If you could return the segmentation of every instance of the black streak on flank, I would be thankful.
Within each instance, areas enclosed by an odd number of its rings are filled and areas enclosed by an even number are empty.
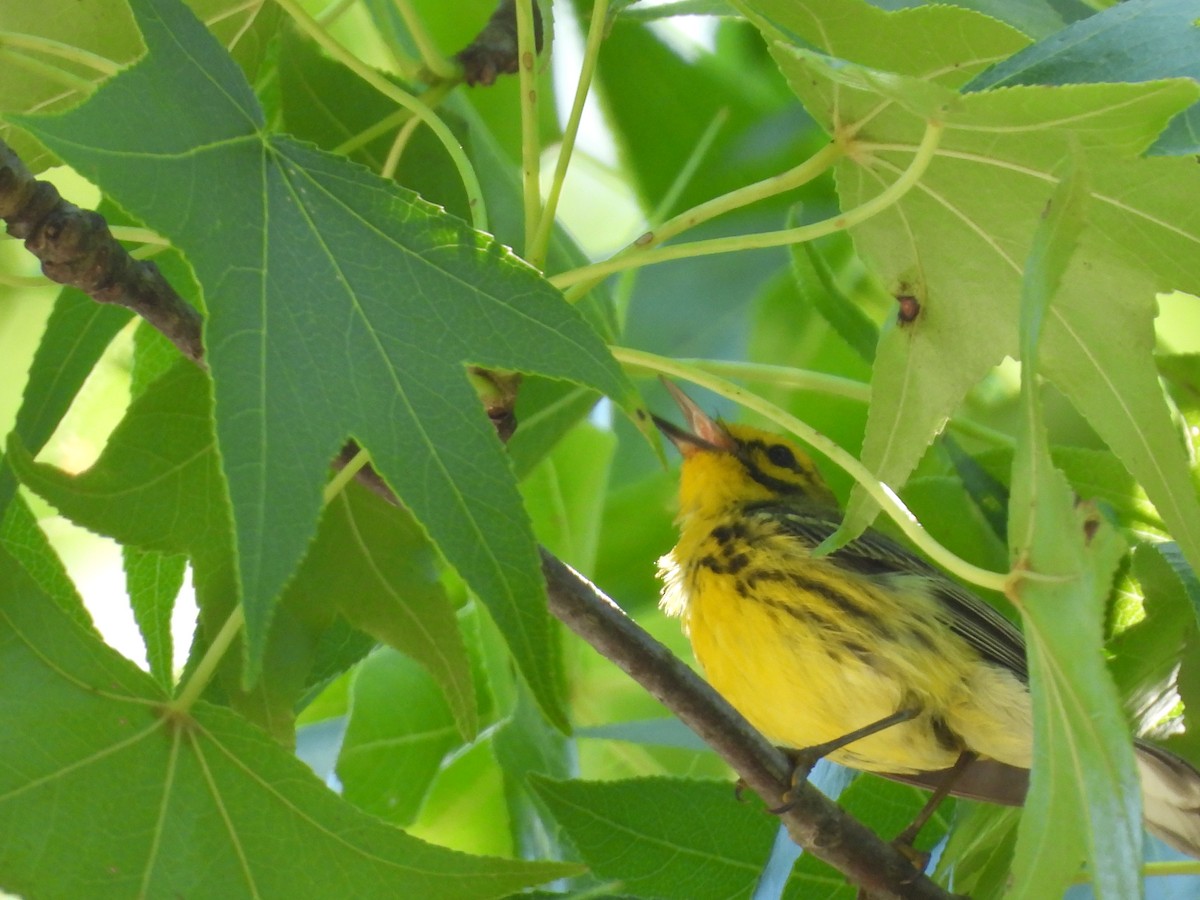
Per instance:
[[[964,744],[960,736],[953,731],[941,716],[932,716],[930,722],[932,731],[941,746],[948,750],[961,752],[964,748]]]
[[[748,535],[745,525],[739,522],[734,522],[729,524],[717,526],[712,530],[711,535],[722,547],[727,547],[732,541],[746,539]]]

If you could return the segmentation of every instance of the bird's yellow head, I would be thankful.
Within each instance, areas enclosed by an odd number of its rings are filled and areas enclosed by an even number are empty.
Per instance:
[[[836,499],[822,478],[811,458],[789,439],[746,425],[724,423],[711,418],[677,387],[668,382],[664,382],[683,413],[688,427],[682,428],[654,416],[655,424],[683,455],[680,485],[680,508],[682,517],[710,515],[743,503],[785,498],[824,507],[836,507]]]

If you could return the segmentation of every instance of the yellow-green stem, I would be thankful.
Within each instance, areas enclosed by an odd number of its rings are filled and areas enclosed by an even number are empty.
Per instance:
[[[0,47],[13,47],[32,51],[78,63],[95,71],[104,76],[114,76],[122,67],[111,60],[78,47],[47,38],[15,32],[0,30]]]
[[[168,705],[170,709],[178,713],[187,713],[206,688],[224,656],[240,632],[245,623],[244,610],[240,603],[232,611],[205,652],[201,660],[174,700]]]
[[[333,153],[341,155],[347,155],[383,135],[389,133],[414,117],[407,109],[399,109],[389,114],[372,125],[333,148]]]
[[[1200,875],[1200,861],[1189,859],[1188,860],[1166,861],[1144,863],[1141,874],[1145,877],[1160,877],[1178,875]],[[1074,883],[1079,884],[1089,883],[1094,879],[1091,871],[1083,870],[1075,876]]]
[[[410,122],[418,122],[422,121],[406,109],[400,109],[390,114],[356,135],[334,148],[333,152],[339,154],[348,154],[398,127],[402,129]],[[447,81],[440,81],[421,94],[421,102],[431,109],[437,106],[454,87],[456,83]]]
[[[39,288],[48,286],[54,284],[50,279],[44,276],[21,276],[0,272],[0,284],[6,287],[19,288]]]
[[[915,185],[934,157],[944,126],[939,122],[930,121],[911,163],[891,185],[874,198],[846,212],[819,222],[779,231],[694,242],[616,256],[612,259],[566,272],[548,279],[560,289],[597,280],[601,277],[630,268],[661,262],[743,250],[782,246],[807,241],[850,228],[867,220],[896,202]]]
[[[335,23],[339,18],[355,4],[358,0],[333,0],[333,2],[323,10],[317,14],[316,19],[323,27],[328,27]]]
[[[412,6],[410,0],[394,0],[395,5],[411,36],[426,68],[437,77],[443,79],[457,79],[462,75],[456,64],[441,53],[426,29],[423,22]]]
[[[540,270],[545,261],[532,257],[541,209],[540,186],[540,151],[538,131],[538,96],[536,80],[536,49],[532,5],[537,0],[516,0],[515,7],[518,37],[518,63],[522,136],[522,164],[525,234],[524,251],[526,260]]]
[[[339,495],[360,470],[366,466],[370,460],[369,453],[361,447],[356,454],[345,466],[335,473],[324,489],[323,494],[323,504],[327,505]]]
[[[150,229],[131,226],[110,225],[109,229],[115,238],[121,241],[166,247],[170,247],[170,241]]]
[[[584,54],[572,106],[564,130],[552,182],[532,241],[527,249],[526,259],[539,268],[544,266],[552,233],[557,207],[574,147],[583,111],[595,70],[604,32],[608,9],[608,0],[594,0]]]
[[[0,44],[0,61],[6,70],[18,68],[34,74],[44,82],[58,84],[70,90],[88,96],[97,88],[96,83],[64,69],[28,55],[28,51],[6,48]]]
[[[333,58],[344,65],[381,93],[415,115],[428,125],[450,156],[464,185],[474,227],[481,231],[488,231],[487,215],[481,188],[476,174],[463,148],[455,138],[444,121],[419,99],[398,87],[373,69],[363,63],[333,39],[300,5],[298,0],[274,0],[292,19],[300,30],[320,46]]]
[[[863,403],[870,403],[871,386],[865,383],[823,373],[786,366],[738,361],[686,358],[677,361],[719,376],[745,379],[785,387],[837,396]],[[948,422],[948,426],[968,436],[997,445],[1010,447],[1015,445],[1015,440],[1011,435],[969,419],[955,417]]]
[[[416,129],[420,124],[420,120],[412,116],[398,131],[380,173],[385,178],[389,179],[393,178],[404,150]]]
[[[239,604],[230,614],[205,652],[201,660],[174,700],[169,705],[170,709],[180,714],[187,713],[209,684],[222,660],[245,624],[244,608]],[[366,450],[360,449],[347,465],[337,472],[327,484],[323,494],[323,504],[328,505],[369,461],[369,455]]]
[[[630,259],[644,261],[648,251],[691,228],[724,214],[766,198],[795,189],[812,180],[832,167],[845,151],[839,144],[831,142],[807,160],[787,171],[704,202],[652,228],[641,236],[635,243],[623,249],[607,262]],[[573,303],[606,277],[608,273],[604,271],[575,284],[566,293],[566,298]],[[713,139],[721,121],[720,115],[708,126]],[[688,159],[693,168],[698,165],[699,157],[694,154]],[[677,179],[676,183],[682,188],[682,183]],[[663,211],[670,209],[664,204]]]
[[[760,414],[797,436],[823,454],[854,478],[894,521],[911,541],[928,556],[948,571],[971,583],[1003,592],[1010,581],[1008,573],[997,573],[974,565],[952,553],[928,534],[891,488],[881,482],[858,460],[834,442],[791,414],[758,396],[726,380],[679,361],[625,348],[615,347],[611,350],[618,361],[686,380],[726,397]]]

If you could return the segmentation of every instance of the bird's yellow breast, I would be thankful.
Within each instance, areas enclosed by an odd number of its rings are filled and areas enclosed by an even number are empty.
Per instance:
[[[942,609],[918,579],[879,581],[841,569],[827,559],[813,559],[799,543],[733,510],[726,517],[688,521],[676,548],[660,561],[665,583],[663,609],[681,617],[695,655],[710,683],[771,741],[785,747],[802,748],[834,740],[904,709],[918,710],[917,717],[831,753],[832,759],[857,768],[901,774],[951,767],[964,749],[1016,765],[1028,766],[1032,733],[1027,689],[1013,674],[986,663],[941,620]]]

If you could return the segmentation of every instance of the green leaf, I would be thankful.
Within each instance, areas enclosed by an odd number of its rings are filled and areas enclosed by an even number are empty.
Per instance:
[[[290,740],[292,709],[300,693],[328,672],[311,674],[326,633],[339,613],[355,626],[404,651],[425,665],[443,688],[464,736],[474,735],[478,725],[469,664],[451,606],[439,582],[434,552],[410,515],[355,485],[332,502],[295,580],[287,590],[268,642],[264,679],[252,690],[242,689],[241,654],[228,654],[222,664],[222,687],[236,707],[284,739]],[[141,550],[188,555],[193,562],[198,603],[202,611],[198,650],[203,651],[206,635],[215,634],[232,609],[233,573],[228,504],[223,495],[212,428],[210,386],[203,372],[185,360],[176,360],[175,367],[136,398],[94,467],[75,477],[32,462],[24,448],[14,444],[10,459],[23,481],[76,522]]]
[[[78,290],[66,289],[59,294],[33,361],[13,431],[31,453],[39,452],[53,434],[90,372],[114,337],[132,319],[132,313],[122,307],[97,303]],[[17,483],[10,468],[4,464],[0,469],[0,514],[14,497]]]
[[[130,603],[145,645],[150,674],[168,691],[174,684],[171,620],[173,608],[184,578],[188,558],[181,554],[173,555],[127,547],[122,550]]]
[[[1146,0],[1116,4],[1065,28],[992,67],[967,85],[968,91],[1019,84],[1047,84],[1056,85],[1101,82],[1139,82],[1179,76],[1200,79],[1200,29],[1196,28],[1197,10],[1192,0]],[[1194,105],[1174,119],[1149,151],[1170,156],[1200,153],[1200,105]]]
[[[998,0],[956,0],[952,5],[971,9],[1008,23],[1030,37],[1043,38],[1064,28],[1064,14],[1073,13],[1075,17],[1088,15],[1094,11],[1083,4],[1081,0]]]
[[[1180,199],[1200,191],[1200,174],[1192,163],[1177,159],[1137,159],[1173,115],[1196,100],[1198,88],[1190,81],[1014,88],[965,94],[945,120],[945,131],[920,182],[892,207],[852,230],[857,248],[891,293],[916,296],[922,309],[916,321],[886,331],[877,352],[863,461],[884,481],[896,487],[907,478],[933,436],[974,385],[1005,356],[1017,356],[1018,296],[1025,255],[1064,156],[1077,144],[1089,174],[1091,227],[1084,235],[1051,313],[1039,369],[1068,397],[1143,486],[1193,564],[1200,564],[1200,511],[1151,360],[1156,290],[1200,288],[1200,213]],[[868,66],[949,86],[1015,48],[1005,26],[964,10],[930,6],[888,15],[864,6],[856,16],[845,15],[848,4],[814,0],[781,9],[782,3],[757,3],[822,51]],[[908,166],[927,123],[877,92],[849,89],[785,45],[775,54],[798,95],[830,133],[853,132],[861,152],[837,165],[837,176],[844,209],[876,196]],[[854,533],[868,522],[876,507],[857,493],[847,512],[847,530]],[[773,37],[782,33],[768,21],[761,26]]]
[[[619,741],[654,746],[677,747],[702,752],[711,752],[711,748],[690,729],[675,717],[619,722],[610,724],[576,729],[576,737]]]
[[[385,648],[367,658],[356,670],[352,687],[350,716],[336,767],[346,799],[363,809],[401,826],[414,821],[423,798],[447,753],[462,742],[454,718],[439,687],[424,668],[395,651]]]
[[[5,69],[5,77],[0,84],[0,114],[35,110],[56,111],[78,104],[105,77],[104,69],[54,52],[53,42],[94,54],[103,66],[119,69],[143,55],[144,47],[126,4],[80,4],[72,0],[50,0],[45,3],[5,3],[0,6],[0,30],[25,37],[26,41],[5,46],[0,53]],[[35,174],[56,163],[54,156],[28,135],[7,122],[0,122],[0,138],[9,144]]]
[[[1112,655],[1109,665],[1114,680],[1139,731],[1143,732],[1161,724],[1161,718],[1178,703],[1177,678],[1181,658],[1188,640],[1196,628],[1196,603],[1200,591],[1174,544],[1139,545],[1134,552],[1132,570],[1141,588],[1144,618],[1119,633],[1108,645]],[[1175,569],[1176,564],[1184,564],[1185,571]],[[1189,587],[1184,579],[1190,576]]]
[[[1002,896],[1008,884],[1021,811],[1016,808],[960,800],[956,805],[953,826],[938,863],[937,875],[941,883],[945,883],[945,874],[951,874],[953,890],[977,900],[993,900]]]
[[[792,270],[802,298],[813,306],[850,346],[868,363],[873,361],[879,338],[879,328],[841,287],[828,258],[834,244],[843,254],[848,250],[849,240],[840,233],[823,242],[809,242],[791,247]]]
[[[564,839],[561,826],[547,811],[530,785],[530,776],[547,776],[558,779],[568,778],[576,769],[576,747],[546,721],[526,691],[518,688],[518,697],[510,718],[498,728],[493,739],[493,750],[503,775],[505,797],[514,847],[521,858],[578,858]]]
[[[1065,477],[1052,467],[1042,414],[1037,376],[1041,340],[1051,320],[1053,301],[1079,243],[1088,188],[1075,167],[1062,180],[1035,235],[1025,270],[1021,307],[1022,417],[1014,463],[1009,529],[1015,571],[1053,577],[1050,582],[1024,577],[1011,592],[1025,620],[1034,718],[1034,757],[1027,800],[1019,829],[1013,867],[1015,896],[1056,896],[1070,884],[1085,856],[1091,864],[1097,893],[1105,897],[1131,897],[1140,893],[1141,827],[1140,789],[1127,728],[1103,655],[1103,606],[1115,567],[1124,549],[1118,536],[1091,510],[1076,503]]]
[[[174,0],[134,0],[134,11],[150,51],[147,58],[112,81],[85,106],[62,117],[21,120],[128,209],[185,251],[206,291],[208,360],[215,380],[217,434],[234,513],[237,571],[246,613],[250,677],[261,665],[274,604],[314,535],[328,463],[351,433],[371,452],[374,464],[497,619],[523,674],[554,721],[565,724],[556,665],[544,652],[549,625],[533,539],[499,444],[466,379],[463,363],[535,372],[585,383],[634,406],[634,393],[596,335],[552,288],[485,236],[355,165],[262,130],[262,113],[241,74],[202,27]]]
[[[662,778],[649,778],[612,782],[556,781],[534,777],[532,786],[561,824],[595,875],[620,880],[628,890],[660,897],[690,900],[697,897],[750,898],[769,853],[777,826],[756,804],[737,802],[728,783]]]
[[[271,56],[271,42],[282,29],[283,13],[282,7],[275,3],[245,3],[241,0],[187,0],[187,3],[198,19],[204,22],[218,42],[226,48],[252,82],[258,77],[260,68]]]
[[[809,81],[785,60],[793,48],[815,49],[832,57],[863,64],[879,71],[924,78],[946,87],[958,88],[973,75],[1030,43],[1027,37],[997,19],[955,6],[930,4],[889,13],[863,0],[735,0],[734,5],[746,13],[768,40],[788,82],[820,124],[828,127],[830,112],[846,95],[833,84]]]
[[[91,617],[62,562],[50,544],[23,497],[17,495],[6,510],[0,523],[0,546],[20,564],[43,592],[54,600],[65,613],[83,628],[95,632]]]
[[[533,377],[523,380],[516,408],[518,428],[506,446],[517,477],[523,480],[563,436],[595,407],[598,397],[596,392],[567,383]]]
[[[350,624],[420,662],[440,686],[462,737],[470,740],[479,727],[476,699],[466,648],[456,622],[454,609],[439,579],[436,552],[407,511],[387,503],[359,486],[351,486],[328,506],[316,538],[295,578],[286,590],[283,602],[307,609],[330,608],[339,612]]]
[[[167,715],[163,690],[148,676],[73,623],[4,551],[0,553],[0,664],[8,687],[0,696],[0,873],[5,888],[26,896],[113,897],[185,895],[192,898],[243,896],[283,897],[424,896],[475,898],[495,897],[577,871],[568,865],[472,857],[424,843],[357,811],[326,789],[303,764],[230,712],[200,702],[187,716]]]
[[[361,142],[360,136],[397,113],[393,102],[341,64],[324,55],[316,45],[293,29],[286,29],[281,37],[279,69],[283,123],[289,134],[331,151],[352,140]],[[442,145],[427,128],[417,128],[399,160],[393,179],[459,217],[469,218],[466,192]],[[348,157],[376,171],[382,170],[400,127],[399,123],[349,152]],[[469,142],[469,136],[458,117],[446,117],[458,140]]]
[[[660,210],[666,216],[758,179],[771,176],[818,148],[821,139],[808,122],[798,122],[786,113],[790,98],[757,41],[744,40],[744,24],[731,34],[723,55],[702,54],[693,61],[686,60],[655,31],[623,17],[612,23],[598,60],[597,85],[607,120],[630,171],[631,180],[647,212],[657,209],[671,191],[705,133],[715,121],[723,122],[716,138],[670,209]],[[782,209],[784,202],[776,198],[773,204]]]

